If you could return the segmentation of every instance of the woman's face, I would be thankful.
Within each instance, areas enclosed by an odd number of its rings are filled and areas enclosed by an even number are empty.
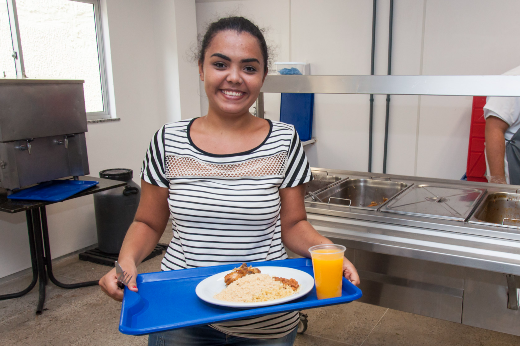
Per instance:
[[[265,76],[263,56],[257,38],[246,32],[239,33],[235,31],[227,30],[216,34],[206,50],[203,65],[199,64],[200,77],[204,84],[209,103],[209,112],[214,112],[225,115],[243,115],[248,113],[251,106],[256,100],[262,86]]]

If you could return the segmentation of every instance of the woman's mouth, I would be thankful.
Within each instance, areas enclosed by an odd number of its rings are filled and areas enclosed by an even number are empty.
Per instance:
[[[221,90],[221,92],[225,95],[229,97],[236,98],[238,98],[244,95],[245,93],[240,91],[232,90]]]

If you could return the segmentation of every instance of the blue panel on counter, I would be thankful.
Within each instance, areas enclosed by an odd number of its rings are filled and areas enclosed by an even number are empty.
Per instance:
[[[219,306],[207,303],[197,296],[195,290],[198,284],[207,277],[236,268],[240,263],[236,264],[168,271],[155,273],[141,274],[137,276],[138,293],[134,292],[125,287],[124,297],[121,312],[119,329],[123,334],[138,335],[198,325],[214,323],[263,315],[318,307],[346,303],[359,299],[362,295],[361,290],[344,278],[341,297],[318,300],[315,287],[306,295],[296,300],[281,304],[256,308],[242,309]],[[254,267],[271,266],[277,266],[297,269],[305,272],[313,276],[312,260],[304,258],[273,261],[254,262]]]
[[[8,196],[8,199],[19,200],[33,200],[55,202],[59,202],[80,192],[98,184],[98,181],[68,180],[52,180],[54,181],[45,182],[29,188],[21,190]]]
[[[313,105],[314,103],[314,94],[302,93],[282,93],[281,96],[280,117],[280,121],[286,123],[294,125],[297,131],[301,141],[306,141],[312,138]]]

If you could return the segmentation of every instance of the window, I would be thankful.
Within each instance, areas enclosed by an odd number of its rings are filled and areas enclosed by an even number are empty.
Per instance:
[[[10,33],[9,20],[6,3],[0,3],[0,62],[1,74],[0,78],[16,78],[16,71],[13,56],[13,52]]]
[[[89,119],[107,118],[109,113],[108,95],[103,38],[102,33],[99,0],[7,0],[5,5],[0,5],[0,67],[5,77],[49,79],[80,79],[85,80],[84,88],[86,109]]]

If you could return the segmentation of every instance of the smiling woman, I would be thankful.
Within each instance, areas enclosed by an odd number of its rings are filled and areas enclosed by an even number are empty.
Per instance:
[[[190,135],[195,145],[201,149],[214,154],[230,154],[252,149],[259,145],[266,137],[269,131],[269,125],[267,121],[255,117],[249,113],[249,109],[258,96],[267,72],[265,68],[263,55],[257,38],[246,32],[241,32],[226,30],[214,35],[204,54],[204,59],[199,59],[199,73],[204,85],[209,104],[208,114],[192,123]]]
[[[204,62],[199,62],[200,77],[204,84],[210,107],[210,111],[241,115],[248,112],[248,108],[257,98],[265,77],[265,70],[260,62],[262,55],[256,38],[248,33],[240,33],[232,31],[226,31],[216,34],[211,44],[206,51]]]
[[[240,17],[228,17],[211,24],[203,40],[199,57],[199,70],[209,102],[208,112],[205,116],[164,125],[152,138],[141,172],[141,199],[135,218],[126,235],[118,261],[134,279],[138,273],[136,267],[156,245],[171,216],[173,236],[161,265],[161,270],[175,270],[225,264],[287,259],[284,245],[301,256],[310,257],[308,250],[311,246],[331,242],[317,232],[307,221],[303,199],[305,183],[312,179],[309,165],[296,131],[292,125],[256,118],[248,110],[258,96],[267,72],[267,48],[261,31],[247,19]],[[149,345],[177,345],[223,344],[246,345],[293,345],[300,316],[294,311],[210,325],[179,329],[150,335]],[[118,289],[116,271],[111,271],[100,280],[101,288],[113,298],[121,300],[124,294]],[[344,275],[355,284],[359,284],[359,278],[355,269],[348,260],[344,259]],[[127,287],[136,293],[139,288],[133,278]]]

